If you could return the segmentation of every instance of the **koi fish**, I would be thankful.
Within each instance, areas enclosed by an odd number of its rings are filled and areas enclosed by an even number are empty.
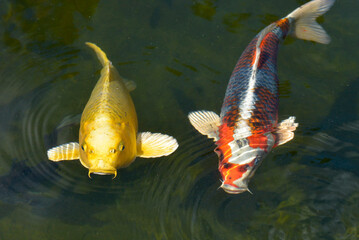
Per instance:
[[[271,24],[262,30],[249,44],[242,54],[237,63],[230,78],[221,110],[220,116],[210,111],[198,111],[189,113],[188,117],[193,127],[202,134],[214,139],[217,146],[215,150],[219,158],[219,169],[222,179],[222,187],[227,193],[236,194],[248,191],[248,183],[267,154],[275,147],[283,144],[293,139],[295,130],[298,126],[293,116],[283,121],[278,124],[278,107],[279,101],[277,68],[276,63],[279,43],[289,34],[301,39],[327,44],[331,41],[323,28],[314,20],[319,16],[325,13],[333,5],[335,0],[313,0],[296,9],[287,16]]]
[[[154,133],[146,132],[138,133],[138,123],[135,108],[129,92],[135,88],[135,83],[131,81],[127,81],[121,77],[104,52],[94,44],[90,43],[85,43],[94,50],[103,67],[101,75],[81,116],[79,136],[79,143],[72,142],[58,146],[48,150],[47,154],[49,159],[53,161],[70,160],[79,159],[82,165],[89,169],[88,175],[91,179],[91,173],[102,175],[112,174],[116,177],[118,168],[126,167],[134,161],[136,157],[148,158],[166,156],[174,152],[178,146],[177,140],[170,136],[158,133]]]

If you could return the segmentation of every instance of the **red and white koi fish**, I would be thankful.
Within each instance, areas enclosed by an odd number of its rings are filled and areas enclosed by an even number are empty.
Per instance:
[[[219,170],[222,176],[222,188],[228,193],[235,194],[249,191],[248,182],[271,149],[293,139],[295,130],[298,125],[295,121],[295,117],[290,117],[278,124],[278,107],[279,101],[277,68],[276,63],[279,43],[290,33],[298,38],[326,44],[330,42],[330,38],[323,29],[315,20],[319,16],[325,13],[333,5],[335,0],[313,0],[296,9],[287,16],[271,24],[262,30],[249,44],[239,59],[230,78],[221,110],[220,116],[213,112],[207,111],[201,111],[191,112],[188,116],[191,123],[200,133],[214,139],[217,146],[215,150],[219,157]]]

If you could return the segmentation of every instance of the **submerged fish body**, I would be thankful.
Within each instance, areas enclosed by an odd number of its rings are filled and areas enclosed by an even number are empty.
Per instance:
[[[126,167],[134,160],[137,154],[137,146],[136,141],[138,126],[137,117],[134,105],[125,84],[125,80],[121,77],[110,61],[107,60],[106,56],[101,56],[102,52],[94,45],[89,43],[88,45],[95,49],[100,59],[105,59],[103,62],[103,68],[101,72],[101,77],[95,87],[81,117],[79,139],[79,143],[81,147],[80,154],[80,160],[83,165],[88,168],[90,172],[96,172],[115,174],[117,168]]]
[[[132,163],[137,156],[144,158],[166,156],[175,151],[178,146],[177,141],[173,138],[167,135],[157,133],[153,134],[148,132],[138,133],[138,126],[137,117],[134,105],[130,96],[129,91],[135,89],[135,84],[122,78],[102,50],[94,44],[87,43],[96,53],[103,66],[100,77],[81,116],[79,139],[79,143],[74,142],[58,146],[49,150],[48,155],[49,159],[53,161],[70,160],[79,159],[82,165],[89,169],[89,175],[93,173],[102,175],[109,174],[117,175],[117,169],[125,167]]]
[[[259,33],[249,44],[239,59],[230,78],[221,111],[221,124],[218,129],[219,135],[219,139],[216,143],[217,146],[216,151],[220,158],[219,165],[219,170],[222,176],[223,182],[222,186],[227,192],[234,193],[239,193],[248,190],[248,182],[264,158],[274,146],[277,140],[276,129],[278,121],[278,108],[279,104],[278,89],[278,81],[276,61],[279,44],[287,35],[289,30],[292,19],[284,18],[270,25]],[[291,117],[291,125],[294,129],[297,125]],[[294,136],[290,134],[291,139]]]
[[[220,116],[213,112],[205,111],[190,112],[189,119],[192,125],[201,133],[215,140],[217,146],[215,150],[219,157],[219,169],[222,179],[222,187],[226,192],[234,194],[248,191],[248,183],[263,160],[273,147],[286,143],[294,137],[294,131],[298,125],[295,121],[295,117],[291,117],[278,124],[278,109],[279,101],[277,68],[276,64],[279,44],[289,33],[299,38],[324,43],[329,43],[329,37],[321,27],[315,22],[315,18],[326,12],[333,4],[335,0],[314,0],[298,8],[287,16],[271,24],[261,31],[250,43],[240,57],[232,73],[226,92]]]

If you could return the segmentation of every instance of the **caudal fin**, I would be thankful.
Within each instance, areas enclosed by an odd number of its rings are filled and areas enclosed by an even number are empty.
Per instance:
[[[293,35],[298,38],[306,40],[314,41],[319,43],[328,44],[330,41],[330,37],[325,31],[315,20],[318,17],[322,15],[329,10],[332,5],[334,4],[335,0],[313,0],[303,5],[295,10],[286,17],[289,18],[294,18],[294,26]]]
[[[86,42],[86,46],[87,45],[94,50],[99,60],[104,67],[110,63],[111,63],[108,59],[105,53],[96,45],[92,43],[88,42]]]

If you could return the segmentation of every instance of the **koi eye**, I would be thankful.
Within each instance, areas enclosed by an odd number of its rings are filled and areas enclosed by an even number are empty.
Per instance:
[[[87,148],[86,144],[83,144],[81,147],[82,150],[85,151],[87,150]]]
[[[95,152],[92,150],[90,150],[89,153],[92,154]]]
[[[116,149],[110,149],[110,153],[114,153],[112,154],[116,153]]]
[[[119,145],[119,150],[122,151],[125,149],[125,146],[122,144]]]

